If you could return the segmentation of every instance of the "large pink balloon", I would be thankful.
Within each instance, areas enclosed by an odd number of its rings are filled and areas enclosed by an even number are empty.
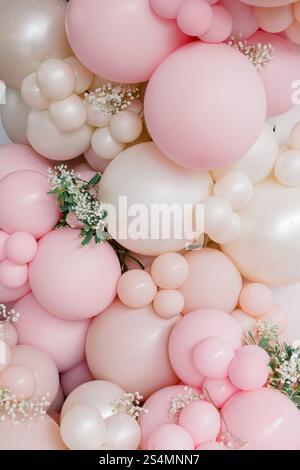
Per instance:
[[[42,157],[29,146],[20,144],[10,144],[6,145],[0,146],[0,179],[1,179],[8,174],[15,171],[28,170],[36,171],[41,173],[47,176],[47,170],[51,165],[48,160]]]
[[[47,194],[49,190],[49,184],[46,176],[34,171],[24,170],[26,171],[17,171],[9,174],[0,181],[0,227],[8,233],[18,232],[28,232],[36,238],[40,238],[52,229],[59,219],[59,211],[54,197]]]
[[[67,12],[66,23],[68,36],[71,46],[79,60],[88,68],[98,75],[117,82],[132,83],[147,81],[155,69],[165,57],[190,39],[179,30],[175,21],[166,20],[155,14],[150,5],[149,0],[84,0],[70,0]]]
[[[185,257],[189,264],[189,276],[185,284],[180,288],[185,300],[185,304],[183,312],[185,314],[200,308],[215,308],[229,313],[236,307],[242,286],[242,278],[237,268],[227,256],[223,256],[221,252],[214,249],[207,248],[199,251],[193,251],[188,253]]]
[[[300,435],[299,431],[300,423],[300,412],[289,398],[282,393],[276,390],[268,388],[264,388],[253,392],[242,392],[235,395],[226,403],[222,410],[223,422],[223,431],[227,430],[243,442],[246,442],[246,450],[300,450]]]
[[[172,328],[178,320],[178,316],[167,320],[159,317],[154,311],[151,305],[138,309],[132,309],[123,305],[119,301],[115,301],[107,310],[93,320],[89,329],[86,344],[86,353],[88,365],[94,377],[111,381],[128,391],[139,391],[145,398],[162,387],[175,384],[177,379],[169,361],[167,346]]]
[[[104,310],[113,300],[116,295],[116,288],[118,279],[121,273],[118,258],[109,243],[97,244],[92,240],[88,246],[81,246],[82,239],[79,230],[64,228],[52,231],[39,241],[37,255],[31,263],[29,271],[31,288],[37,300],[49,313],[68,320],[82,320],[94,316]]]
[[[175,326],[171,334],[169,344],[169,352],[171,363],[178,377],[186,384],[198,387],[202,384],[204,378],[194,365],[192,357],[193,350],[200,341],[210,336],[217,336],[228,341],[234,350],[241,347],[242,331],[238,323],[229,315],[221,311],[213,309],[201,309],[190,313],[184,316]]]
[[[150,133],[155,143],[168,157],[184,167],[202,169],[212,169],[224,166],[237,160],[253,145],[262,129],[266,113],[266,99],[262,81],[258,73],[251,63],[239,52],[224,44],[204,44],[198,41],[180,48],[163,61],[151,78],[146,91],[145,102],[145,118]]]
[[[75,321],[64,320],[48,313],[43,307],[39,305],[34,296],[30,293],[15,304],[14,308],[20,315],[19,319],[16,325],[19,337],[19,343],[37,347],[43,350],[50,355],[57,365],[59,372],[63,372],[72,368],[82,362],[85,357],[85,340],[87,331],[89,324],[89,320]]]
[[[269,43],[273,46],[272,57],[271,61],[260,71],[260,75],[264,84],[267,100],[267,115],[271,117],[282,114],[290,110],[294,104],[292,100],[293,88],[293,83],[300,77],[300,68],[299,51],[296,46],[286,39],[283,38],[278,35],[259,31],[249,38],[249,43]]]
[[[16,425],[12,423],[10,418],[0,422],[0,433],[1,437],[0,442],[0,450],[67,450],[60,436],[59,427],[51,417],[47,415],[42,419],[38,419]]]

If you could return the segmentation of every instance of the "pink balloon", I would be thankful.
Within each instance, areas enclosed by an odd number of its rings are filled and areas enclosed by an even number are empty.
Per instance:
[[[208,31],[203,33],[199,34],[200,39],[205,42],[210,43],[220,43],[226,40],[230,35],[232,31],[233,25],[233,20],[231,15],[227,9],[222,6],[218,5],[213,5],[213,18],[212,23]]]
[[[230,366],[229,374],[230,380],[235,387],[241,390],[248,391],[253,391],[258,389],[264,386],[267,380],[269,375],[269,371],[268,366],[265,361],[257,354],[249,353],[245,352],[236,355],[232,362]]]
[[[187,168],[212,169],[227,165],[237,160],[254,144],[264,124],[266,112],[266,102],[264,88],[258,73],[250,62],[241,53],[226,45],[204,44],[198,41],[179,49],[166,58],[156,70],[150,80],[145,94],[145,116],[148,129],[155,143],[170,159]],[[187,94],[193,89],[193,99],[187,99]],[[217,100],[218,106],[214,106]]]
[[[159,317],[150,305],[139,309],[132,309],[123,305],[120,301],[115,301],[106,311],[99,315],[93,320],[89,329],[86,344],[86,352],[87,362],[93,376],[110,381],[129,391],[139,391],[146,398],[159,389],[168,385],[172,385],[177,382],[177,378],[170,364],[167,347],[171,331],[178,320],[178,316],[170,319],[164,319]]]
[[[175,385],[160,389],[149,397],[144,404],[143,408],[147,411],[141,413],[140,419],[140,423],[142,434],[141,449],[147,449],[147,445],[150,434],[164,424],[177,424],[177,415],[176,417],[170,414],[170,410],[172,401],[177,396],[186,396],[188,391],[187,387],[183,385]],[[194,389],[195,393],[199,394],[199,390]]]
[[[20,265],[13,263],[8,260],[4,260],[0,265],[0,283],[7,287],[12,289],[21,287],[25,285],[28,281],[28,265]]]
[[[2,229],[9,233],[19,232],[28,232],[36,238],[40,238],[52,229],[59,219],[59,210],[55,202],[55,197],[47,194],[49,190],[49,184],[47,178],[43,175],[34,171],[18,171],[9,174],[0,181],[0,225]],[[9,204],[6,203],[9,199]]]
[[[36,171],[46,176],[48,169],[51,165],[49,161],[42,157],[29,146],[20,144],[9,144],[7,145],[0,146],[0,180],[7,175],[12,172],[17,171],[27,170]]]
[[[29,274],[31,287],[34,295],[38,302],[50,313],[66,320],[82,320],[93,316],[104,310],[113,300],[116,294],[117,283],[121,273],[118,259],[113,249],[108,243],[96,244],[93,240],[86,246],[81,246],[82,238],[78,230],[66,228],[52,231],[39,241],[37,254],[30,264]]]
[[[67,371],[61,374],[60,378],[64,393],[67,396],[74,390],[81,385],[85,383],[90,382],[93,378],[88,368],[86,361],[85,361]]]
[[[4,371],[7,368],[11,361],[11,349],[5,341],[1,339],[0,342],[0,372]]]
[[[201,309],[190,313],[184,316],[175,326],[171,334],[169,344],[169,352],[171,363],[178,377],[186,384],[197,386],[201,386],[204,378],[202,374],[197,369],[192,360],[192,352],[194,348],[201,340],[211,336],[218,336],[229,342],[234,350],[238,348],[241,344],[242,332],[237,322],[224,312],[212,309]]]
[[[5,323],[7,324],[3,325],[4,339],[8,346],[11,347],[16,345],[18,341],[18,337],[16,328],[14,327],[12,323]]]
[[[259,72],[264,85],[267,98],[267,113],[268,117],[280,115],[288,111],[293,107],[292,96],[292,85],[296,78],[300,76],[299,50],[291,42],[277,35],[259,31],[249,38],[249,43],[269,43],[273,46],[272,57],[271,61]]]
[[[231,34],[234,36],[239,35],[244,39],[246,39],[255,33],[259,27],[258,21],[254,13],[254,9],[250,6],[242,3],[238,0],[220,0],[219,4],[225,7],[230,13],[232,17],[233,21],[233,25]]]
[[[180,290],[184,297],[185,301],[185,307],[183,311],[184,314],[200,308],[215,308],[229,313],[235,308],[242,286],[242,280],[239,271],[230,259],[220,251],[208,248],[202,250],[189,252],[185,257],[189,265],[189,276],[186,282]]]
[[[202,391],[204,396],[206,400],[212,402],[216,408],[221,408],[228,399],[234,394],[238,391],[231,383],[227,378],[223,379],[210,379],[206,378],[203,383],[202,387]]]
[[[256,345],[250,345],[243,345],[242,347],[235,351],[236,356],[237,355],[247,353],[252,353],[257,355],[268,365],[270,361],[270,358],[267,352],[262,348]]]
[[[28,283],[27,283],[21,287],[17,288],[10,288],[6,287],[0,283],[0,302],[2,303],[13,302],[21,298],[22,297],[30,291],[30,287]]]
[[[202,444],[196,447],[196,450],[214,451],[216,450],[218,451],[229,450],[225,445],[219,442],[212,441],[208,441],[208,442]]]
[[[193,439],[195,445],[198,445],[207,441],[216,439],[220,432],[221,424],[220,414],[219,413],[215,406],[210,403],[203,401],[194,401],[184,407],[184,408],[180,413],[178,422],[190,435]]]
[[[38,396],[47,396],[47,400],[51,403],[55,399],[59,385],[59,377],[56,365],[49,355],[37,348],[25,345],[18,345],[12,348],[12,355],[11,364],[22,366],[31,370],[34,374],[36,385],[35,391]]]
[[[160,62],[173,51],[187,42],[189,38],[180,31],[175,22],[162,19],[152,10],[149,0],[86,0],[83,5],[81,0],[73,0],[69,3],[66,20],[68,39],[75,54],[84,65],[98,75],[110,80],[123,83],[137,83],[147,81]]]
[[[36,347],[41,349],[51,356],[60,372],[68,370],[81,363],[85,357],[85,340],[89,324],[89,320],[73,321],[65,320],[49,314],[36,300],[32,294],[30,293],[17,302],[13,307],[20,315],[18,322],[15,325],[18,332],[19,339],[19,343],[22,344]]]
[[[0,262],[5,260],[7,255],[6,254],[6,243],[9,238],[9,234],[8,234],[2,230],[0,230]]]
[[[0,450],[67,450],[60,436],[59,427],[51,417],[47,415],[43,419],[39,419],[26,423],[22,423],[16,426],[8,419],[0,422],[0,432],[1,436],[0,445]]]
[[[186,34],[192,36],[199,36],[207,32],[211,26],[213,22],[213,16],[214,16],[212,8],[206,0],[185,0],[179,8],[177,14],[177,23],[181,30]]]
[[[235,395],[226,403],[222,410],[223,422],[223,433],[228,429],[230,433],[246,444],[246,450],[300,450],[300,436],[299,432],[300,420],[300,416],[299,411],[290,399],[280,392],[274,389],[268,388],[264,388],[253,392],[242,392]]]
[[[164,424],[151,434],[149,438],[148,446],[148,450],[193,450],[194,446],[193,441],[188,432],[181,427],[175,424]]]
[[[157,291],[157,287],[154,282],[150,274],[143,270],[135,269],[125,272],[120,278],[118,283],[117,290],[119,298],[123,304],[129,307],[134,308],[141,308],[152,303]]]
[[[169,19],[175,19],[177,14],[178,9],[185,0],[150,0],[150,2],[151,6],[158,15],[164,18]]]
[[[219,337],[209,336],[198,343],[193,350],[193,362],[197,369],[202,375],[211,379],[224,379],[227,377],[230,363],[234,356],[234,351],[229,342]]]
[[[9,260],[14,263],[19,264],[25,264],[31,261],[34,257],[36,253],[37,249],[37,243],[34,237],[30,234],[26,232],[16,232],[10,236],[6,243],[5,248],[6,254]]]
[[[25,367],[17,365],[9,365],[5,370],[0,376],[0,383],[13,392],[18,400],[26,399],[27,398],[34,394],[36,386],[35,378],[33,372],[29,369]]]

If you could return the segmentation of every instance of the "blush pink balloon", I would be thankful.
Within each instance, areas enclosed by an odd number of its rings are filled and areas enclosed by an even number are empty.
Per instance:
[[[218,4],[212,7],[213,11],[213,16],[212,23],[208,31],[203,33],[199,34],[199,38],[203,41],[209,43],[220,43],[226,40],[230,35],[232,31],[233,25],[233,20],[231,15],[227,9],[222,6]]]
[[[34,237],[30,234],[26,232],[16,232],[10,236],[6,243],[5,248],[6,254],[9,260],[14,263],[22,265],[27,263],[31,261],[34,257],[36,253],[37,249],[37,243]]]
[[[209,248],[196,251],[189,252],[185,257],[189,265],[189,276],[187,280],[180,290],[184,297],[185,305],[183,312],[184,314],[200,308],[215,308],[229,313],[235,308],[242,286],[242,279],[238,270],[231,260],[220,251]]]
[[[181,427],[176,424],[164,424],[152,433],[149,438],[148,445],[148,450],[193,450],[194,448],[193,440],[192,439],[188,432]]]
[[[35,391],[38,396],[46,396],[48,401],[51,403],[55,398],[59,387],[59,377],[56,365],[50,356],[41,350],[32,346],[22,345],[18,345],[12,348],[12,355],[11,364],[25,367],[32,371],[34,375],[36,383],[36,387]]]
[[[238,389],[232,385],[230,381],[227,378],[223,379],[210,379],[206,378],[203,383],[202,387],[202,391],[204,396],[206,400],[212,402],[216,408],[221,408],[228,399],[238,391]]]
[[[9,302],[13,302],[19,299],[29,292],[30,288],[29,283],[27,283],[21,287],[17,288],[9,288],[0,283],[0,302],[5,303]]]
[[[192,36],[199,36],[207,32],[212,25],[214,16],[212,8],[206,0],[185,0],[180,6],[177,12],[177,23],[181,30],[186,34]]]
[[[292,87],[293,83],[300,74],[300,69],[299,54],[298,50],[294,44],[278,35],[259,31],[249,38],[249,43],[269,43],[273,46],[272,57],[271,61],[259,72],[264,85],[267,99],[267,115],[270,117],[279,115],[288,111],[293,107],[292,94]]]
[[[185,0],[150,0],[150,2],[151,6],[158,15],[164,18],[169,19],[175,19],[177,14],[178,9]]]
[[[8,260],[4,260],[0,265],[0,283],[9,288],[18,288],[23,286],[27,283],[28,279],[28,265],[20,265],[13,263]]]
[[[94,316],[104,310],[113,300],[116,295],[117,283],[121,273],[119,261],[112,247],[108,243],[96,244],[93,240],[86,246],[81,246],[82,238],[78,230],[65,228],[49,232],[39,243],[37,255],[30,264],[29,274],[31,287],[34,295],[38,302],[50,313],[66,320],[82,320]]]
[[[89,324],[88,320],[75,321],[65,320],[49,314],[36,300],[32,294],[30,293],[17,302],[13,307],[20,315],[18,322],[15,325],[18,332],[19,342],[21,344],[37,347],[44,351],[51,356],[60,372],[66,371],[81,363],[85,357],[85,340]]]
[[[93,378],[88,368],[86,361],[83,362],[69,370],[61,374],[60,377],[61,384],[65,395],[66,396],[70,395],[71,392],[81,385],[85,383],[89,382],[93,380]]]
[[[0,181],[0,225],[2,229],[9,233],[20,232],[28,232],[36,238],[40,238],[52,229],[59,219],[59,210],[55,202],[55,198],[47,194],[50,188],[47,177],[34,171],[18,171],[9,174]],[[6,203],[9,199],[9,204]]]
[[[25,367],[17,365],[9,365],[5,370],[0,376],[0,383],[13,392],[16,396],[17,400],[25,399],[29,397],[34,394],[36,387],[36,383],[35,378],[33,372],[29,369]]]
[[[253,145],[261,131],[265,121],[266,109],[265,93],[261,79],[254,67],[241,53],[224,44],[204,44],[198,41],[179,49],[162,62],[150,79],[145,96],[145,115],[147,127],[155,143],[165,155],[183,167],[201,169],[213,169],[227,165],[237,160]],[[185,99],[192,89],[193,99]]]
[[[189,265],[187,259],[183,256],[177,253],[165,253],[155,258],[151,266],[151,275],[154,281],[160,288],[167,289],[176,289],[180,287],[187,281],[189,273]]]
[[[233,25],[231,34],[235,36],[239,34],[242,39],[246,39],[255,33],[259,27],[258,21],[251,6],[242,3],[238,0],[220,0],[219,4],[227,9],[231,15],[233,20]]]
[[[257,354],[249,353],[245,352],[236,355],[232,362],[230,366],[229,372],[229,376],[230,380],[235,387],[241,390],[248,391],[252,391],[257,390],[264,386],[267,381],[269,375],[269,371],[268,366],[265,361]]]
[[[154,311],[151,305],[138,309],[132,309],[115,300],[102,314],[97,316],[92,322],[88,332],[86,344],[86,352],[87,362],[93,376],[113,382],[126,390],[138,390],[146,398],[159,389],[168,385],[172,385],[177,382],[177,378],[170,364],[167,347],[171,331],[178,320],[178,316],[168,319],[160,318]]]
[[[48,169],[51,165],[49,161],[42,157],[29,146],[20,144],[10,144],[6,145],[0,146],[0,180],[7,175],[15,171],[29,170],[38,172],[46,176]]]
[[[12,323],[7,323],[3,325],[4,339],[6,343],[9,347],[15,346],[17,344],[18,340],[18,336],[17,331],[15,327]]]
[[[45,415],[44,419],[39,419],[31,421],[29,427],[27,423],[22,423],[16,427],[9,419],[0,422],[0,432],[1,436],[0,445],[0,450],[67,450],[60,436],[60,432],[59,427],[54,420],[47,415]]]
[[[128,271],[121,276],[118,283],[117,290],[119,298],[124,305],[133,308],[141,308],[152,303],[157,291],[157,287],[154,282],[150,274],[143,270],[134,269],[129,271]]]
[[[96,74],[110,80],[122,83],[135,83],[147,81],[160,62],[173,51],[189,40],[179,29],[175,22],[162,19],[151,8],[149,0],[86,0],[83,5],[82,0],[73,0],[69,3],[66,20],[68,39],[75,54],[82,63]]]
[[[269,287],[263,284],[257,283],[248,283],[242,288],[239,299],[239,303],[242,309],[245,313],[254,317],[259,317],[266,313],[273,306],[274,302],[272,291]]]
[[[228,374],[229,366],[234,356],[234,351],[230,343],[222,338],[218,337],[209,336],[198,343],[193,350],[193,362],[197,369],[202,375],[211,379],[225,379]]]
[[[220,432],[221,422],[220,415],[215,406],[210,403],[203,401],[193,401],[184,407],[180,413],[178,422],[190,435],[193,439],[195,445],[198,445],[207,441],[216,439]]]
[[[5,232],[2,230],[0,230],[0,262],[5,260],[7,256],[6,251],[6,243],[10,236],[10,235]]]
[[[248,353],[252,353],[257,355],[268,365],[270,361],[270,358],[268,353],[262,348],[256,345],[248,344],[250,345],[243,345],[242,347],[235,351],[236,356],[240,354]]]
[[[190,313],[184,316],[175,326],[171,334],[169,344],[169,352],[171,363],[178,377],[186,384],[194,386],[201,386],[204,378],[192,361],[192,353],[195,346],[202,340],[210,336],[218,336],[228,342],[234,350],[241,346],[242,331],[237,322],[224,312],[212,309],[201,309]]]
[[[263,388],[253,392],[241,392],[233,396],[225,405],[222,410],[223,422],[223,432],[226,432],[228,428],[232,434],[242,441],[246,443],[246,450],[300,450],[300,436],[299,432],[300,420],[300,416],[299,411],[290,399],[280,392],[274,389],[268,388]]]

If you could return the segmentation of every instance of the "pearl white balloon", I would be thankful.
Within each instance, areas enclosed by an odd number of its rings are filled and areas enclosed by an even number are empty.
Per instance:
[[[279,145],[275,134],[269,124],[266,123],[263,128],[260,135],[252,147],[236,162],[232,165],[212,171],[213,178],[216,180],[229,171],[238,171],[243,173],[249,177],[253,184],[255,184],[263,180],[271,173],[279,151]]]
[[[97,156],[103,159],[111,160],[116,157],[119,153],[123,151],[125,147],[125,144],[115,140],[112,136],[108,127],[98,129],[93,133],[91,145],[93,150]]]
[[[282,185],[273,178],[269,178],[254,187],[253,196],[249,204],[238,212],[241,220],[241,231],[237,240],[231,244],[221,246],[223,250],[235,263],[244,277],[251,281],[264,283],[268,285],[285,285],[300,282],[300,202],[300,187],[290,188]]]
[[[37,83],[43,95],[52,100],[58,100],[66,98],[74,91],[76,84],[75,76],[72,69],[68,63],[60,59],[51,58],[42,63],[37,72]]]
[[[73,131],[80,128],[85,124],[87,117],[87,110],[85,104],[79,96],[73,94],[68,97],[62,100],[52,102],[49,109],[50,116],[54,124],[61,130],[66,132]]]
[[[148,142],[130,147],[116,157],[107,167],[102,177],[99,194],[99,198],[105,203],[111,204],[116,209],[117,221],[120,213],[119,200],[120,195],[126,196],[128,210],[138,203],[136,215],[130,214],[126,220],[122,219],[117,229],[116,237],[122,245],[136,253],[155,256],[166,252],[179,251],[185,248],[191,240],[185,238],[185,221],[179,221],[179,228],[183,235],[176,238],[175,224],[178,220],[171,211],[175,204],[182,213],[186,204],[186,217],[192,220],[195,205],[212,193],[212,181],[208,172],[195,171],[180,167],[166,158],[152,142]],[[151,216],[151,209],[159,209],[163,203],[170,211],[170,223],[169,238],[164,237],[161,231],[157,233],[161,225],[155,216]],[[149,226],[146,236],[136,239],[131,234],[130,229],[131,225],[139,216],[139,207],[144,208],[140,214]],[[109,221],[109,231],[113,231],[113,222]]]
[[[136,419],[131,416],[127,414],[118,413],[110,417],[106,420],[107,432],[107,437],[106,441],[108,444],[108,446],[113,448],[113,450],[135,450],[139,447],[141,439],[141,430],[139,425]]]
[[[109,126],[111,118],[111,115],[108,114],[102,111],[98,111],[95,107],[89,104],[87,106],[87,111],[88,115],[87,116],[87,123],[95,127],[99,127],[100,128]]]
[[[238,237],[240,233],[241,228],[241,224],[239,215],[235,212],[233,212],[231,221],[227,229],[226,229],[222,232],[219,234],[215,235],[211,235],[211,239],[215,242],[221,245],[222,245],[234,242]]]
[[[96,409],[89,406],[82,406],[77,406],[67,412],[61,420],[60,430],[63,441],[70,450],[97,450],[104,444],[106,437],[106,424],[104,419]]]
[[[279,143],[282,145],[289,143],[289,136],[291,131],[294,126],[300,119],[300,103],[292,107],[289,111],[281,115],[275,117],[269,118],[267,122],[268,122],[272,129],[275,127],[275,133]]]
[[[229,203],[225,199],[215,196],[211,196],[201,202],[204,204],[204,228],[205,232],[210,236],[219,234],[225,231],[229,227],[232,217],[233,212],[231,207]]]
[[[214,187],[214,195],[226,199],[230,204],[233,209],[238,209],[246,205],[250,200],[252,196],[253,190],[253,186],[251,181],[248,176],[240,172],[234,171],[230,171],[218,179]]]
[[[143,124],[141,119],[139,115],[132,111],[125,110],[119,113],[115,114],[112,118],[110,122],[110,130],[111,134],[115,140],[125,143],[129,143],[135,141],[139,137],[141,133],[143,128]]]
[[[287,186],[300,186],[300,150],[286,150],[280,154],[276,162],[275,168],[274,172],[277,179],[283,184]]]
[[[6,102],[1,107],[1,116],[4,129],[7,135],[12,142],[22,144],[28,144],[27,134],[26,129],[26,124],[29,111],[28,107],[25,103],[20,93],[12,89],[6,88]]]
[[[27,124],[27,137],[32,147],[43,156],[52,160],[60,161],[73,159],[86,151],[90,144],[93,129],[86,124],[77,130],[67,133],[60,130],[55,126],[50,117],[48,111],[31,111],[28,117]]]
[[[74,94],[75,92],[78,96],[88,90],[92,83],[94,79],[94,74],[83,66],[75,56],[71,56],[64,60],[72,69],[75,76],[75,83]]]
[[[294,126],[291,131],[290,134],[289,141],[289,145],[292,149],[296,150],[300,150],[300,119]]]
[[[22,83],[21,88],[21,94],[24,101],[29,107],[34,109],[41,110],[47,110],[50,104],[50,100],[43,95],[42,94],[40,89],[37,83],[37,77],[36,73],[32,73],[25,78]]]

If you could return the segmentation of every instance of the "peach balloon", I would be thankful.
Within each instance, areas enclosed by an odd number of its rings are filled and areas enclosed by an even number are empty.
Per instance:
[[[262,316],[265,313],[272,307],[274,302],[273,295],[271,289],[267,286],[263,284],[257,283],[247,283],[243,288],[240,293],[239,302],[242,309],[246,314],[256,317]]]
[[[206,248],[199,251],[189,252],[185,257],[189,264],[190,271],[189,276],[186,282],[179,290],[183,294],[185,301],[185,306],[183,312],[185,314],[199,308],[214,308],[222,310],[229,313],[234,309],[237,304],[242,284],[242,280],[239,271],[229,258],[225,256],[219,251],[210,248]]]
[[[181,313],[184,307],[184,298],[182,294],[177,290],[160,290],[156,295],[153,302],[153,307],[156,313],[163,318],[170,318],[177,315]]]
[[[294,20],[293,8],[292,5],[284,5],[276,7],[271,8],[265,7],[255,7],[254,12],[258,20],[260,28],[267,32],[272,33],[278,33],[287,29]]]
[[[1,373],[0,378],[0,383],[5,387],[13,392],[16,396],[17,400],[22,400],[27,398],[34,394],[36,388],[36,384],[35,379],[33,372],[29,369],[25,367],[17,365],[10,365]]]
[[[138,390],[145,398],[160,388],[177,382],[177,378],[171,367],[167,350],[167,346],[172,329],[178,320],[178,316],[167,320],[159,317],[150,305],[139,309],[132,309],[123,305],[119,301],[115,301],[107,310],[93,320],[89,329],[86,344],[86,355],[89,368],[95,378],[102,378],[113,382],[127,390]],[[105,362],[98,359],[105,356]],[[130,362],[130,369],[127,368]]]
[[[38,172],[47,176],[48,168],[52,165],[46,159],[42,157],[33,149],[30,146],[19,144],[0,145],[0,180],[10,173],[16,171],[25,170],[29,170]]]
[[[15,326],[17,330],[20,344],[29,345],[39,348],[49,354],[57,365],[59,372],[63,372],[68,370],[81,363],[85,357],[85,340],[89,324],[88,320],[75,321],[65,320],[49,314],[36,300],[32,294],[30,293],[17,302],[13,307],[20,315],[19,319]]]
[[[22,265],[30,262],[34,257],[37,251],[37,243],[35,238],[30,234],[26,232],[14,232],[9,238],[6,243],[5,248],[6,254],[9,260],[14,263]]]
[[[134,308],[141,308],[146,306],[150,304],[153,300],[157,292],[157,288],[150,274],[142,270],[135,269],[127,272],[122,275],[118,283],[117,290],[119,298],[123,304],[129,307]]]
[[[60,375],[60,379],[63,390],[66,397],[74,390],[81,385],[85,383],[89,382],[93,380],[93,378],[88,368],[86,361],[85,361]]]
[[[151,266],[151,275],[154,281],[160,288],[167,289],[176,289],[182,287],[185,282],[187,281],[189,273],[189,266],[188,262],[185,257],[177,253],[165,253],[155,258]]]

